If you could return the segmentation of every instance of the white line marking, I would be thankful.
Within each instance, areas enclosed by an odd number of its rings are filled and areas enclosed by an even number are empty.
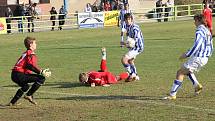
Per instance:
[[[117,94],[116,96],[110,95],[92,95],[76,94],[66,93],[58,92],[54,92],[40,91],[36,92],[39,93],[49,94],[58,95],[64,95],[69,96],[86,97],[96,97],[94,98],[99,97],[97,98],[102,97],[104,98],[102,99],[117,99],[121,99],[125,101],[132,102],[144,103],[156,105],[163,106],[175,107],[180,108],[190,109],[198,111],[204,111],[211,112],[215,113],[215,109],[200,108],[196,107],[189,106],[183,105],[179,105],[168,103],[169,102],[164,100],[165,102],[166,103],[160,102],[159,102],[152,100],[148,100],[134,99],[124,98],[120,98],[121,95],[118,95],[119,97],[117,98]],[[2,87],[1,89],[0,87],[0,89],[9,90],[17,90],[17,88]],[[129,97],[134,97],[132,96],[126,96]]]

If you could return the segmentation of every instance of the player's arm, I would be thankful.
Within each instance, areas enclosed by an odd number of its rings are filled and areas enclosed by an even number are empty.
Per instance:
[[[39,68],[37,64],[37,58],[35,54],[30,54],[29,56],[28,54],[27,61],[26,68],[38,74],[40,74],[42,70],[42,69]]]
[[[193,46],[190,50],[187,51],[185,55],[188,57],[191,57],[195,52],[196,54],[196,50],[197,52],[202,43],[204,39],[202,36],[203,36],[199,31],[198,33],[197,31],[196,36]]]

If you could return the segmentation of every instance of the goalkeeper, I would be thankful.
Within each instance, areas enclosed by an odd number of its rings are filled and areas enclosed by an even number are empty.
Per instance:
[[[81,83],[88,84],[92,87],[99,86],[111,86],[108,84],[114,84],[121,80],[123,80],[127,78],[128,77],[128,73],[126,72],[124,72],[117,76],[113,75],[110,71],[109,73],[106,65],[106,49],[104,48],[102,48],[102,58],[100,66],[100,70],[99,71],[95,71],[85,72],[79,74],[79,80]]]
[[[31,103],[35,105],[37,104],[33,99],[33,95],[45,81],[45,77],[47,77],[51,76],[51,72],[47,69],[45,69],[43,70],[38,67],[37,62],[37,57],[35,53],[36,47],[36,39],[32,37],[26,37],[24,40],[24,44],[27,50],[22,54],[15,65],[12,70],[11,77],[12,81],[14,82],[22,88],[18,89],[15,95],[12,99],[8,105],[9,106],[15,105],[17,101],[21,98],[24,93],[26,92],[24,99],[28,100]],[[30,89],[29,83],[33,83],[33,84]],[[33,71],[36,74],[32,74]]]

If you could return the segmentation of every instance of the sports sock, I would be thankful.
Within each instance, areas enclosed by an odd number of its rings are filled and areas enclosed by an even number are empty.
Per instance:
[[[178,80],[174,80],[174,82],[171,89],[170,95],[172,96],[176,96],[178,90],[181,86],[182,85],[182,81]]]
[[[137,74],[136,67],[134,64],[129,65],[131,66],[131,69],[133,73]]]
[[[132,72],[130,64],[123,64],[124,67],[129,74],[130,74],[134,73]]]
[[[106,60],[106,52],[103,51],[102,54],[102,60]]]
[[[39,88],[41,85],[40,83],[36,82],[32,85],[32,86],[30,90],[28,91],[26,95],[28,96],[32,96]]]
[[[199,83],[195,75],[193,74],[195,73],[190,73],[186,76],[188,76],[194,87],[197,87],[195,86],[199,85]]]
[[[10,102],[10,103],[14,104],[21,98],[24,93],[21,89],[18,89],[14,97],[13,98]]]
[[[122,35],[121,37],[121,42],[125,41],[124,40],[124,37]]]

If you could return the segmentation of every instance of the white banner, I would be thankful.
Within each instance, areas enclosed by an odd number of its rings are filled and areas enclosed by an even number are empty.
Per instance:
[[[93,12],[89,13],[78,13],[78,23],[80,28],[91,28],[104,27],[104,13],[102,12]]]

